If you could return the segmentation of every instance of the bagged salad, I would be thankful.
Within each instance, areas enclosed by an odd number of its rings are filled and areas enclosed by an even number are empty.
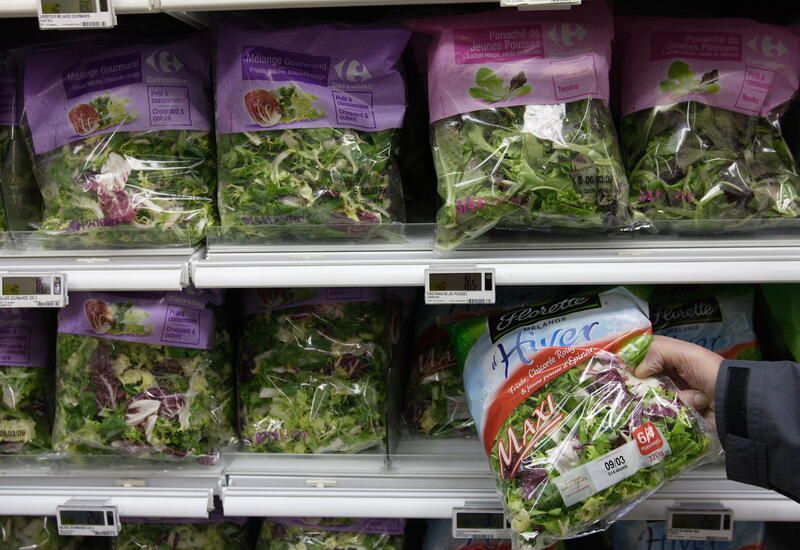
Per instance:
[[[657,287],[650,298],[649,314],[654,334],[666,336],[693,343],[711,350],[728,359],[749,360],[761,360],[762,354],[753,325],[754,290],[752,286],[744,285],[702,285],[698,287],[690,286]]]
[[[299,518],[268,518],[264,521],[256,546],[256,550],[327,550],[331,549],[342,550],[402,550],[405,521],[401,519]]]
[[[520,541],[538,547],[603,528],[670,479],[720,453],[717,437],[698,412],[678,399],[676,386],[667,378],[636,379],[631,370],[644,358],[653,336],[645,304],[621,286],[595,294],[581,294],[447,324],[458,358],[462,365],[469,407],[491,465],[507,516]]]
[[[295,289],[259,289],[247,291],[244,302],[245,321],[240,341],[239,393],[241,434],[247,450],[263,452],[306,453],[353,453],[384,446],[386,434],[386,392],[391,346],[387,333],[382,291],[374,288],[299,288]]]
[[[84,41],[27,55],[25,62],[24,98],[34,170],[44,199],[42,230],[81,234],[87,243],[138,245],[198,242],[215,222],[216,169],[211,135],[210,66],[209,35],[198,34],[159,42]]]
[[[456,539],[452,538],[452,524],[451,520],[445,519],[427,520],[427,527],[423,544],[422,550],[511,550],[512,546],[510,540],[475,539]]]
[[[590,2],[565,12],[522,12],[515,10],[499,10],[477,14],[416,21],[414,29],[431,36],[431,42],[423,56],[427,69],[432,145],[442,205],[437,216],[436,248],[447,251],[492,229],[599,229],[617,226],[627,221],[628,188],[608,101],[610,52],[613,27],[610,10],[603,2]]]
[[[405,83],[397,64],[411,33],[398,28],[324,25],[290,28],[272,28],[244,20],[231,19],[220,24],[218,34],[216,103],[219,176],[219,206],[223,225],[317,224],[331,226],[405,221],[401,182],[393,157],[406,106]],[[319,229],[319,237],[338,233],[340,229]]]
[[[203,520],[187,521],[167,520],[161,521],[125,520],[119,535],[113,539],[112,549],[117,550],[240,550],[248,547],[248,532],[244,521],[219,521]]]
[[[4,52],[0,57],[0,189],[3,205],[0,209],[0,231],[14,230],[19,231],[31,231],[41,221],[41,197],[33,175],[31,162],[20,127],[21,111],[21,88],[19,76],[19,67],[15,57]]]
[[[53,449],[71,454],[117,454],[179,459],[202,458],[207,461],[213,459],[220,447],[234,442],[234,388],[230,344],[226,332],[216,325],[213,304],[219,305],[222,294],[208,291],[184,292],[89,293],[79,292],[70,294],[70,303],[59,315],[57,342],[56,407],[53,436]]]
[[[25,454],[46,452],[50,450],[50,411],[47,405],[48,386],[52,379],[50,313],[47,309],[0,309],[0,454]]]
[[[692,541],[671,539],[666,536],[665,521],[619,521],[612,526],[610,533],[613,550],[766,550],[765,527],[764,522],[756,522],[734,521],[733,526],[733,536],[731,541]]]
[[[619,18],[621,65],[621,141],[630,182],[631,204],[641,218],[657,221],[667,227],[709,230],[757,226],[760,220],[771,218],[796,218],[800,213],[800,183],[796,163],[780,130],[779,119],[800,85],[800,38],[785,29],[742,19],[697,19]]]

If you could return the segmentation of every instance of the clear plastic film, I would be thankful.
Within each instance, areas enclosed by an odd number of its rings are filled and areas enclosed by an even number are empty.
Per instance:
[[[131,455],[165,459],[214,461],[220,448],[235,443],[233,418],[235,410],[234,381],[231,361],[232,351],[227,333],[213,324],[213,313],[203,306],[183,307],[186,294],[171,293],[143,298],[95,293],[72,293],[70,306],[60,314],[57,342],[56,406],[52,445],[56,451],[79,455],[108,454]],[[202,333],[195,347],[175,342],[179,333]],[[155,343],[158,338],[173,340],[162,345]],[[203,317],[211,317],[211,323],[203,323]]]
[[[52,342],[49,332],[49,310],[3,309],[0,313],[0,397],[0,455],[41,453],[50,451],[50,408],[48,404],[49,389],[52,382],[52,359],[48,351]]]
[[[246,302],[256,305],[246,315],[240,345],[239,397],[241,433],[246,449],[261,452],[306,453],[354,453],[384,446],[386,434],[386,397],[391,346],[387,332],[384,304],[378,290],[357,289],[263,289],[252,291]],[[340,293],[351,293],[348,299]]]
[[[123,520],[124,524],[118,536],[114,538],[111,547],[115,550],[160,550],[166,548],[173,550],[240,550],[248,547],[248,531],[245,525],[231,522],[196,522],[176,523],[142,522],[130,523]]]
[[[337,518],[301,518],[281,520],[277,518],[268,518],[263,524],[255,548],[259,550],[292,550],[301,548],[305,550],[327,550],[331,549],[344,550],[401,550],[403,546],[402,526],[405,520],[380,520]],[[400,532],[393,528],[380,533],[380,523],[401,525]]]
[[[199,34],[160,43],[91,42],[81,41],[25,56],[25,128],[34,171],[43,199],[43,218],[39,226],[42,230],[69,234],[98,245],[135,243],[144,246],[201,241],[208,227],[216,224],[216,169],[213,135],[211,131],[210,58],[207,35]],[[99,85],[92,75],[106,75]]]
[[[644,305],[622,288],[595,294],[579,295],[448,325],[459,359],[465,363],[465,384],[472,414],[475,419],[512,529],[519,534],[515,544],[542,548],[560,539],[571,538],[604,528],[673,477],[719,454],[720,447],[715,433],[698,412],[678,399],[676,386],[667,378],[636,379],[631,370],[644,358],[653,336]]]
[[[656,228],[710,231],[767,227],[778,218],[797,218],[800,214],[800,178],[793,155],[783,136],[779,121],[800,85],[798,58],[800,39],[785,28],[743,19],[678,19],[622,16],[617,23],[620,58],[621,120],[620,135],[630,186],[630,199],[637,221],[653,223]]]
[[[448,519],[435,519],[433,520],[427,520],[427,527],[423,544],[422,550],[511,550],[512,545],[510,540],[474,539],[456,539],[452,538],[452,522]]]
[[[327,237],[358,232],[352,225],[377,224],[405,220],[401,181],[394,158],[405,109],[405,83],[397,64],[410,34],[402,29],[329,25],[276,29],[232,17],[220,25],[217,62],[217,132],[219,175],[219,207],[223,225],[234,226],[284,224],[319,224],[318,236]]]
[[[619,226],[626,222],[627,184],[610,110],[603,100],[591,99],[562,104],[515,106],[470,112],[435,122],[432,127],[432,147],[438,178],[438,188],[443,204],[437,215],[436,246],[441,249],[451,249],[494,228],[515,230],[560,228],[580,230]]]
[[[92,537],[60,537],[57,533],[57,527],[55,518],[49,517],[21,516],[0,516],[0,547],[4,550],[89,550],[94,549],[103,550],[107,548],[105,540],[99,541]]]

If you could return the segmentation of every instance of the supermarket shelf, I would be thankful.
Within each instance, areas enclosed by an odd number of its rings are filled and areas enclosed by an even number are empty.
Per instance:
[[[226,245],[210,242],[205,256],[192,262],[191,279],[199,288],[232,287],[330,286],[423,286],[425,270],[432,266],[495,267],[497,285],[562,284],[598,284],[792,282],[800,281],[800,248],[798,238],[702,239],[650,238],[548,238],[526,243],[494,244],[487,248],[458,251],[446,256],[438,255],[431,249],[430,240],[420,237],[401,242],[308,245],[296,242],[270,243],[267,247]]]
[[[4,0],[0,5],[0,17],[24,17],[37,15],[37,0]],[[157,11],[158,0],[114,0],[114,5],[116,12],[121,14],[132,13],[149,13]]]

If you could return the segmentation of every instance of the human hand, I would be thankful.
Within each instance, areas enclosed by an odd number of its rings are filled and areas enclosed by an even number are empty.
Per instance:
[[[665,374],[674,380],[679,389],[679,396],[685,403],[694,407],[703,414],[707,421],[716,429],[715,412],[715,389],[718,372],[723,359],[720,355],[700,346],[679,340],[662,336],[655,336],[645,358],[635,371],[635,375],[642,378],[661,374]]]

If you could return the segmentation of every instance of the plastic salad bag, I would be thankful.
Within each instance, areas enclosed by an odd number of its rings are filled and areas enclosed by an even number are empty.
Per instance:
[[[52,381],[50,347],[52,342],[49,329],[49,311],[40,309],[13,309],[0,309],[0,454],[22,454],[46,452],[50,450],[50,436],[49,411],[46,398],[48,383]]]
[[[0,546],[5,550],[57,550],[58,535],[56,533],[56,524],[52,518],[44,517],[14,516],[0,516]]]
[[[614,524],[610,532],[614,550],[767,550],[765,535],[765,524],[760,522],[733,521],[733,538],[729,541],[687,541],[666,538],[665,521],[621,521]]]
[[[511,528],[520,534],[519,540],[540,547],[602,528],[675,476],[719,454],[719,440],[698,412],[678,400],[674,384],[667,378],[636,379],[631,370],[644,358],[652,338],[646,305],[621,286],[596,294],[581,294],[448,324],[456,352],[463,367],[469,407],[489,459]]]
[[[220,213],[223,225],[233,226],[295,223],[328,225],[375,224],[405,220],[401,184],[393,156],[406,105],[405,84],[397,64],[411,33],[394,28],[324,25],[290,28],[272,28],[248,21],[232,19],[220,24],[218,35],[216,91]],[[335,234],[337,230],[320,230],[319,236]]]
[[[31,163],[20,128],[21,108],[21,88],[19,76],[19,68],[15,58],[11,54],[1,53],[0,58],[0,191],[2,192],[3,206],[0,210],[0,231],[14,230],[19,231],[33,230],[41,219],[41,197],[33,175]]]
[[[200,34],[160,42],[84,41],[26,56],[24,96],[35,173],[44,199],[42,229],[84,234],[86,242],[138,246],[144,244],[198,242],[215,219],[216,170],[211,137],[210,65],[209,35]]]
[[[219,304],[220,293],[206,292],[71,293],[69,305],[60,312],[57,341],[56,408],[53,438],[55,450],[75,454],[103,454],[112,453],[163,458],[213,458],[220,447],[233,441],[234,394],[230,344],[226,332],[215,326],[215,316],[210,304]]]
[[[212,521],[208,520],[182,521],[150,521],[138,520],[134,522],[123,520],[124,524],[118,536],[114,538],[112,548],[116,550],[240,550],[248,547],[248,532],[243,521]]]
[[[690,220],[694,223],[670,224],[677,228],[713,230],[732,227],[747,219],[748,226],[762,219],[800,216],[800,179],[794,159],[782,135],[778,121],[800,84],[800,38],[782,28],[743,19],[715,19],[619,18],[622,121],[620,136],[629,175],[632,207],[649,220]]]
[[[742,285],[717,286],[713,285],[693,286],[656,287],[650,300],[649,314],[654,333],[693,343],[711,350],[728,359],[749,360],[761,360],[762,354],[753,325],[754,291],[752,286]]]
[[[437,216],[436,248],[449,250],[492,229],[604,228],[625,222],[628,189],[612,117],[608,106],[610,53],[613,25],[610,11],[603,2],[590,2],[565,12],[521,12],[517,10],[499,10],[471,15],[417,21],[414,28],[433,37],[426,56],[432,144],[442,205]]]
[[[405,521],[401,519],[299,518],[267,518],[263,524],[256,546],[256,550],[327,550],[331,549],[342,550],[402,550]]]
[[[239,387],[241,435],[248,450],[263,452],[308,453],[354,453],[384,445],[386,433],[386,389],[391,348],[387,333],[382,291],[371,288],[261,289],[247,291],[244,310],[245,318],[241,339]]]
[[[475,539],[456,539],[452,538],[452,524],[451,520],[445,519],[438,519],[434,520],[427,520],[427,528],[424,540],[422,550],[511,550],[512,546],[510,540]]]

